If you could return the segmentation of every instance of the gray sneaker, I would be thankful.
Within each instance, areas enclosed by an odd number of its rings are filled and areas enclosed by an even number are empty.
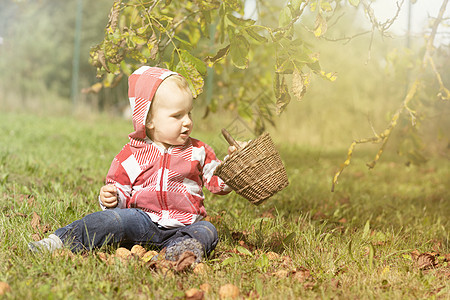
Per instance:
[[[196,257],[195,262],[199,262],[203,259],[204,253],[203,246],[199,241],[194,238],[188,238],[180,239],[175,240],[172,244],[167,247],[165,254],[165,259],[172,261],[177,261],[182,254],[187,251],[191,251]]]
[[[29,242],[28,247],[30,251],[35,253],[42,252],[52,252],[58,249],[64,248],[63,247],[63,243],[59,237],[54,234],[50,234],[49,237],[36,242]]]

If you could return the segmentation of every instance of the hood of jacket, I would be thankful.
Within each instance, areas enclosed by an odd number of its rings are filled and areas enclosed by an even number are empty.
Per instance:
[[[129,88],[128,91],[128,95],[131,108],[133,125],[135,131],[129,134],[131,145],[138,147],[145,144],[147,138],[145,124],[147,115],[149,111],[151,103],[159,86],[164,79],[172,75],[178,74],[178,73],[165,69],[156,67],[142,66],[130,75],[128,79]]]

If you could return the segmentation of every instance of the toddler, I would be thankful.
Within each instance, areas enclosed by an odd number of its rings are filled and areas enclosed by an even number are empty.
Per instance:
[[[214,249],[218,241],[217,231],[211,223],[201,220],[207,215],[203,203],[204,197],[202,189],[205,185],[212,193],[225,195],[232,190],[219,178],[213,175],[215,169],[220,163],[213,151],[207,144],[190,137],[193,126],[191,115],[193,96],[184,77],[166,69],[144,66],[134,72],[129,78],[129,99],[131,107],[134,130],[129,136],[129,141],[114,159],[107,175],[106,185],[101,188],[99,200],[102,211],[98,211],[57,230],[47,238],[29,244],[30,249],[35,252],[45,250],[52,251],[66,246],[74,252],[89,250],[110,244],[117,244],[127,247],[137,244],[146,245],[160,249],[165,248],[166,259],[176,261],[184,251],[192,251],[199,261]],[[235,147],[229,147],[228,152],[233,152]]]

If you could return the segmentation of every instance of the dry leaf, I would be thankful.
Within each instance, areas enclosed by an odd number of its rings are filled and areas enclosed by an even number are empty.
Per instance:
[[[431,254],[433,253],[423,253],[418,256],[416,261],[416,265],[420,270],[424,270],[432,268],[436,266],[437,264],[435,257],[436,256]]]
[[[450,254],[445,254],[444,257],[444,262],[450,262]]]
[[[225,299],[230,298],[235,299],[239,296],[240,292],[239,288],[236,286],[232,284],[227,284],[219,288],[219,295],[220,299]]]
[[[37,234],[32,234],[32,239],[35,241],[40,241],[42,239],[40,235],[41,234],[35,233]]]
[[[139,257],[139,258],[143,258],[143,257],[146,253],[147,252],[145,248],[140,245],[134,245],[131,249],[131,254],[133,254]]]
[[[271,275],[281,278],[284,278],[288,277],[288,276],[290,272],[286,270],[279,270],[275,272]]]
[[[296,69],[295,69],[293,73],[292,84],[292,91],[295,97],[300,101],[303,97],[306,92],[308,83],[308,79],[300,72]]]
[[[177,262],[176,263],[175,268],[177,272],[180,272],[185,270],[191,266],[195,263],[196,257],[194,253],[190,251],[185,251],[179,258]]]
[[[12,291],[11,290],[11,289],[8,283],[4,282],[0,282],[0,296],[5,294]]]
[[[417,260],[417,259],[420,254],[421,253],[417,250],[415,250],[411,252],[411,256],[414,261]]]
[[[108,257],[106,253],[102,252],[98,252],[97,254],[98,258],[104,262],[107,262],[108,261]]]
[[[208,283],[204,283],[200,285],[200,289],[206,293],[208,293],[211,289],[212,288],[210,284]]]
[[[203,275],[207,274],[208,270],[208,266],[207,265],[203,263],[200,263],[196,265],[193,271],[196,274]]]
[[[292,272],[295,279],[296,279],[300,282],[304,282],[311,279],[310,271],[304,268],[300,268],[296,270],[295,270]]]
[[[154,256],[158,255],[158,252],[156,251],[150,250],[152,251],[147,251],[143,256],[141,259],[145,262],[149,262]]]
[[[332,278],[331,281],[331,285],[333,288],[334,289],[338,289],[340,285],[340,281],[338,279],[334,278]]]
[[[41,217],[35,212],[33,212],[33,216],[31,221],[31,225],[35,232],[39,232],[40,230]]]
[[[185,292],[185,299],[188,300],[200,300],[204,298],[204,292],[196,288],[191,288]]]
[[[274,252],[271,251],[266,254],[266,255],[269,260],[276,260],[280,258],[280,255]]]
[[[130,250],[129,250],[125,248],[121,247],[116,250],[115,256],[120,258],[127,259],[132,256],[132,254]]]
[[[73,259],[75,256],[72,251],[71,251],[68,249],[59,249],[53,252],[52,253],[52,257],[56,258],[58,257],[65,258],[69,258]]]

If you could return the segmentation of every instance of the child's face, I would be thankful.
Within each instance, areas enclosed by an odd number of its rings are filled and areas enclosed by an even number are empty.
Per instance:
[[[188,91],[182,89],[174,82],[170,80],[165,80],[160,85],[153,101],[150,114],[149,119],[146,125],[147,135],[158,145],[167,148],[170,146],[184,145],[189,137],[193,127],[193,122],[191,118],[191,113],[193,101],[192,94]]]

